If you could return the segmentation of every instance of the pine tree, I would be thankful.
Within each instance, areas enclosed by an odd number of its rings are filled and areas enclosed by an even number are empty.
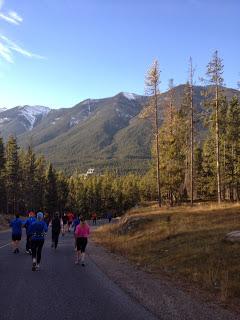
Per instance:
[[[149,70],[146,76],[145,84],[146,86],[146,93],[151,96],[150,101],[150,102],[148,106],[144,111],[144,112],[141,117],[152,117],[152,118],[154,122],[154,128],[156,155],[156,166],[157,182],[158,198],[158,202],[159,208],[161,205],[161,193],[160,170],[160,161],[159,138],[159,104],[158,99],[159,101],[159,95],[160,73],[158,61],[156,60],[153,64],[151,68]]]
[[[19,160],[18,151],[19,147],[17,146],[17,142],[15,138],[11,136],[8,141],[6,147],[6,155],[5,176],[6,189],[7,197],[7,213],[9,213],[13,214],[17,212],[19,208],[18,209],[19,197],[19,188],[20,190],[19,183],[20,182],[19,175]]]
[[[54,169],[53,168],[52,164],[51,163],[48,167],[46,174],[46,178],[45,197],[45,208],[49,215],[52,216],[58,209],[58,204],[57,187],[56,174]]]
[[[6,209],[6,197],[5,182],[5,178],[4,180],[5,174],[5,152],[3,140],[0,136],[0,213],[4,213],[4,212]]]
[[[27,210],[36,210],[36,201],[35,197],[37,192],[38,192],[36,182],[36,157],[31,146],[29,146],[26,153],[24,154],[23,171],[24,194],[25,201],[25,205]]]
[[[209,80],[209,83],[213,85],[214,93],[214,99],[212,99],[212,105],[214,109],[215,115],[215,138],[216,160],[216,165],[217,187],[217,193],[218,203],[221,203],[222,198],[221,193],[221,173],[220,160],[221,156],[220,151],[220,143],[219,120],[219,109],[220,101],[221,87],[223,84],[223,63],[222,59],[218,57],[218,51],[215,51],[215,52],[212,59],[207,66],[207,72],[206,74]]]
[[[57,173],[57,186],[58,204],[58,209],[61,215],[62,215],[66,207],[68,198],[68,189],[69,191],[68,185],[68,181],[64,175],[61,171]]]
[[[225,175],[225,182],[227,186],[229,193],[229,198],[231,201],[235,200],[239,200],[240,171],[240,104],[238,99],[235,95],[230,102],[226,116],[226,123],[224,135],[225,141],[225,157],[224,161]]]
[[[35,188],[34,193],[35,205],[36,211],[42,211],[44,206],[44,198],[46,183],[46,174],[45,176],[46,170],[46,161],[44,157],[42,156],[36,159],[36,164],[35,183]]]

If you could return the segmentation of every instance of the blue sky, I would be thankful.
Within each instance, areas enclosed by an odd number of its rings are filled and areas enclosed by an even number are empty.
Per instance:
[[[22,0],[0,0],[0,107],[10,107],[23,104],[44,105],[56,108],[61,107],[69,107],[86,98],[98,98],[110,96],[122,91],[144,94],[144,77],[154,58],[159,60],[162,82],[160,90],[165,91],[170,78],[174,78],[176,85],[187,81],[188,58],[191,54],[196,69],[195,80],[204,75],[207,64],[214,50],[218,49],[220,55],[224,60],[225,70],[224,77],[227,86],[236,88],[236,84],[240,77],[240,61],[239,57],[240,47],[240,28],[239,24],[240,14],[240,0],[234,0],[79,0],[40,0],[36,1]]]

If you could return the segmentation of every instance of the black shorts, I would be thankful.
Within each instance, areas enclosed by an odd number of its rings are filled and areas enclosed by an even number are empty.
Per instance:
[[[71,221],[68,221],[68,222],[69,227],[72,223]]]
[[[21,239],[21,234],[12,234],[12,241],[20,241]]]
[[[81,237],[76,239],[77,251],[85,252],[86,247],[87,245],[88,239],[84,237]]]

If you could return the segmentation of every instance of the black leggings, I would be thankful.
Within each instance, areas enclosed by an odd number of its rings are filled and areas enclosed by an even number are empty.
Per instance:
[[[31,235],[27,235],[26,238],[26,249],[28,252],[30,248],[31,250]]]
[[[80,237],[78,238],[77,239],[76,243],[77,247],[77,251],[81,251],[81,253],[84,253],[87,245],[88,239],[84,237]]]
[[[41,254],[44,242],[44,240],[33,240],[31,241],[32,253],[32,258],[37,258],[37,264],[39,264],[41,260]]]
[[[59,232],[52,232],[52,242],[54,243],[55,247],[56,248],[57,248],[59,236]]]

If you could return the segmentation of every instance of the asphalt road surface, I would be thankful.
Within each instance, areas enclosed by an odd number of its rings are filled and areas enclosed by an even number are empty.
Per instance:
[[[0,235],[0,320],[7,320],[73,320],[77,319],[84,320],[152,320],[157,319],[143,307],[124,292],[115,284],[97,267],[93,261],[86,257],[86,266],[74,265],[73,237],[72,233],[60,238],[59,247],[56,251],[50,247],[50,231],[45,242],[42,255],[41,270],[37,272],[31,272],[31,257],[25,253],[25,236],[21,244],[21,250],[19,254],[13,254],[10,245],[10,232],[2,232]]]

